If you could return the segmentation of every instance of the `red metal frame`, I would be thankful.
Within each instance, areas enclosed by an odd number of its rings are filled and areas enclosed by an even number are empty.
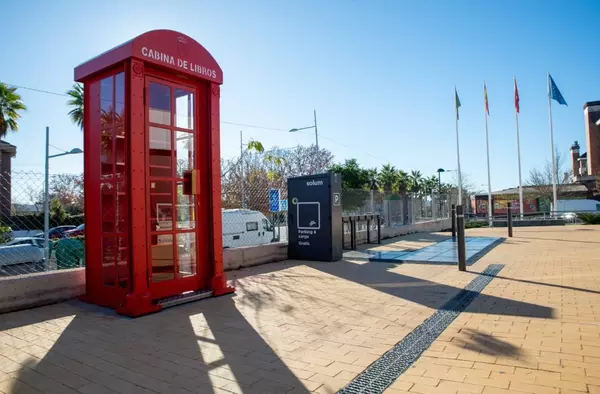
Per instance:
[[[167,30],[159,30],[146,33],[77,67],[75,71],[75,79],[84,84],[84,173],[86,232],[86,295],[82,298],[90,302],[115,308],[120,313],[131,316],[138,316],[160,310],[157,299],[196,290],[212,290],[215,296],[235,291],[227,283],[223,270],[221,211],[219,103],[222,72],[213,57],[196,41],[180,33]],[[149,126],[148,109],[146,103],[147,83],[154,80],[169,87],[173,93],[175,86],[194,91],[194,154],[195,226],[194,230],[177,230],[175,222],[177,195],[176,169],[174,164],[175,130],[174,113],[170,126],[156,125],[171,130],[172,212],[173,256],[175,260],[178,233],[196,233],[196,275],[178,278],[177,260],[173,264],[174,279],[161,282],[152,282],[151,231],[150,227]],[[126,159],[125,179],[118,179],[115,158],[117,153],[116,126],[112,126],[112,174],[108,181],[101,181],[100,80],[125,71],[125,109],[123,118]],[[121,207],[121,197],[126,196],[126,231],[122,233],[103,232],[102,217],[111,213],[102,213],[101,182],[112,184],[114,208]],[[121,249],[108,250],[102,240],[111,237],[124,240]],[[105,280],[115,286],[105,285],[103,276],[113,271],[114,278]],[[126,182],[125,191],[119,194],[116,184]],[[103,255],[112,251],[115,255],[114,260],[106,260]],[[119,260],[120,253],[127,251],[127,262]],[[171,97],[172,112],[175,112],[174,93]],[[115,90],[113,86],[113,106],[116,107]]]

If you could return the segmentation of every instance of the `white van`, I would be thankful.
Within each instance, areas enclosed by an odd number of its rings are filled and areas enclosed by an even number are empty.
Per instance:
[[[224,209],[222,213],[223,241],[223,248],[230,248],[266,244],[273,241],[273,227],[262,212],[245,209]]]

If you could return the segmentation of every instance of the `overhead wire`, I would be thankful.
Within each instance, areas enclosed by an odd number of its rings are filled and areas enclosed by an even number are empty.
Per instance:
[[[237,126],[257,129],[271,131],[280,131],[289,132],[289,130],[278,128],[255,125],[249,124],[225,121],[221,120],[220,123],[224,124]],[[26,90],[58,96],[67,97],[72,97],[65,93],[61,93],[19,85],[3,82],[8,86],[20,89]],[[344,143],[338,141],[320,133],[319,132],[319,137],[327,140],[350,149],[356,149]],[[382,160],[382,157],[373,155],[367,152],[362,153],[378,160]],[[294,133],[313,134],[310,132],[304,131],[299,130]],[[59,150],[62,149],[54,147]],[[388,162],[392,162],[389,159]]]

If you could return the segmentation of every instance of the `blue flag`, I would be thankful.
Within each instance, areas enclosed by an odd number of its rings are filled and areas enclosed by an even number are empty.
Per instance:
[[[548,86],[550,98],[553,99],[559,103],[559,104],[568,106],[568,105],[558,88],[555,83],[550,74],[548,74],[548,78],[549,78],[548,82],[549,86]]]

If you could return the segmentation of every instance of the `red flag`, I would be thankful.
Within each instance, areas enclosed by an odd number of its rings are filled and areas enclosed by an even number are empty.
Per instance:
[[[517,78],[514,78],[514,103],[517,114],[518,113],[520,112],[519,100],[520,102],[518,90],[516,79]]]

